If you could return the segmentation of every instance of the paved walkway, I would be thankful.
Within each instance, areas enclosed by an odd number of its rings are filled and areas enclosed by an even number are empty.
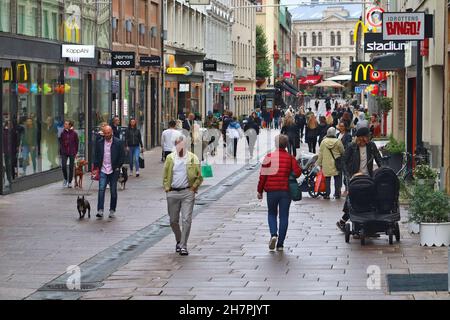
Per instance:
[[[21,299],[27,297],[48,282],[65,273],[69,266],[78,265],[149,225],[166,215],[166,198],[162,186],[162,178],[163,164],[161,160],[161,149],[157,148],[145,154],[146,168],[142,170],[140,178],[130,177],[125,190],[119,190],[116,219],[95,220],[98,186],[96,182],[87,196],[92,208],[91,219],[79,220],[76,205],[77,196],[87,191],[90,181],[85,177],[85,190],[62,188],[62,183],[57,183],[23,192],[0,197],[0,299]],[[218,156],[208,159],[213,165],[214,177],[206,180],[198,192],[201,194],[246,164],[244,150],[239,150],[237,161],[227,159],[226,164],[223,164],[222,149],[219,145]],[[273,138],[276,132],[264,130],[259,139],[259,155],[263,156],[272,146]],[[108,209],[110,196],[107,189],[105,208]],[[240,147],[244,146],[241,139]],[[250,161],[256,163],[256,159]]]

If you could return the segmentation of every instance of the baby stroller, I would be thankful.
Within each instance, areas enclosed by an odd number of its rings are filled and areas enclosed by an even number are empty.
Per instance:
[[[317,173],[319,172],[319,168],[316,164],[318,159],[318,155],[311,153],[304,152],[301,156],[297,161],[299,165],[302,169],[302,174],[299,181],[299,186],[302,192],[307,192],[312,198],[316,198],[325,195],[319,192],[317,194],[315,191],[315,184]]]
[[[400,185],[399,180],[394,171],[389,168],[380,168],[374,172],[374,178],[364,175],[354,177],[349,184],[349,195],[347,199],[347,203],[351,222],[347,223],[345,227],[345,239],[346,243],[350,243],[350,236],[355,235],[360,237],[361,245],[365,245],[366,237],[377,237],[381,234],[386,234],[389,238],[389,245],[393,244],[394,235],[398,243],[400,240],[400,231],[399,224],[400,218],[399,195]]]

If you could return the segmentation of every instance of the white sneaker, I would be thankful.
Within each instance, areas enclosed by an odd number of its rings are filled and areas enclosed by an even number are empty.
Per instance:
[[[68,188],[72,188],[72,183],[68,183],[67,187],[68,185]]]
[[[274,250],[276,245],[276,243],[278,239],[278,237],[276,236],[272,236],[269,243],[269,248],[270,250]]]
[[[115,211],[114,210],[110,210],[109,214],[109,218],[115,218]]]
[[[64,180],[63,185],[63,187],[67,187],[68,183],[68,181],[66,180]]]

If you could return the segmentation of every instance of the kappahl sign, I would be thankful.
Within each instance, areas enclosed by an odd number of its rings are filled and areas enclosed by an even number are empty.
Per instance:
[[[91,45],[62,45],[62,57],[65,58],[94,58],[95,56],[95,46]]]
[[[426,18],[424,12],[416,12],[412,13],[383,13],[383,39],[388,41],[392,40],[411,41],[419,41],[424,40],[426,35],[425,32]]]

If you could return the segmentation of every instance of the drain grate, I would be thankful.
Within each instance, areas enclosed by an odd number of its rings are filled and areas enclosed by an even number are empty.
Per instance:
[[[67,284],[60,283],[56,283],[58,284],[48,284],[40,288],[39,291],[63,291],[78,292],[91,291],[96,289],[100,287],[100,283],[81,283],[79,289],[75,288],[75,289],[68,288]]]

